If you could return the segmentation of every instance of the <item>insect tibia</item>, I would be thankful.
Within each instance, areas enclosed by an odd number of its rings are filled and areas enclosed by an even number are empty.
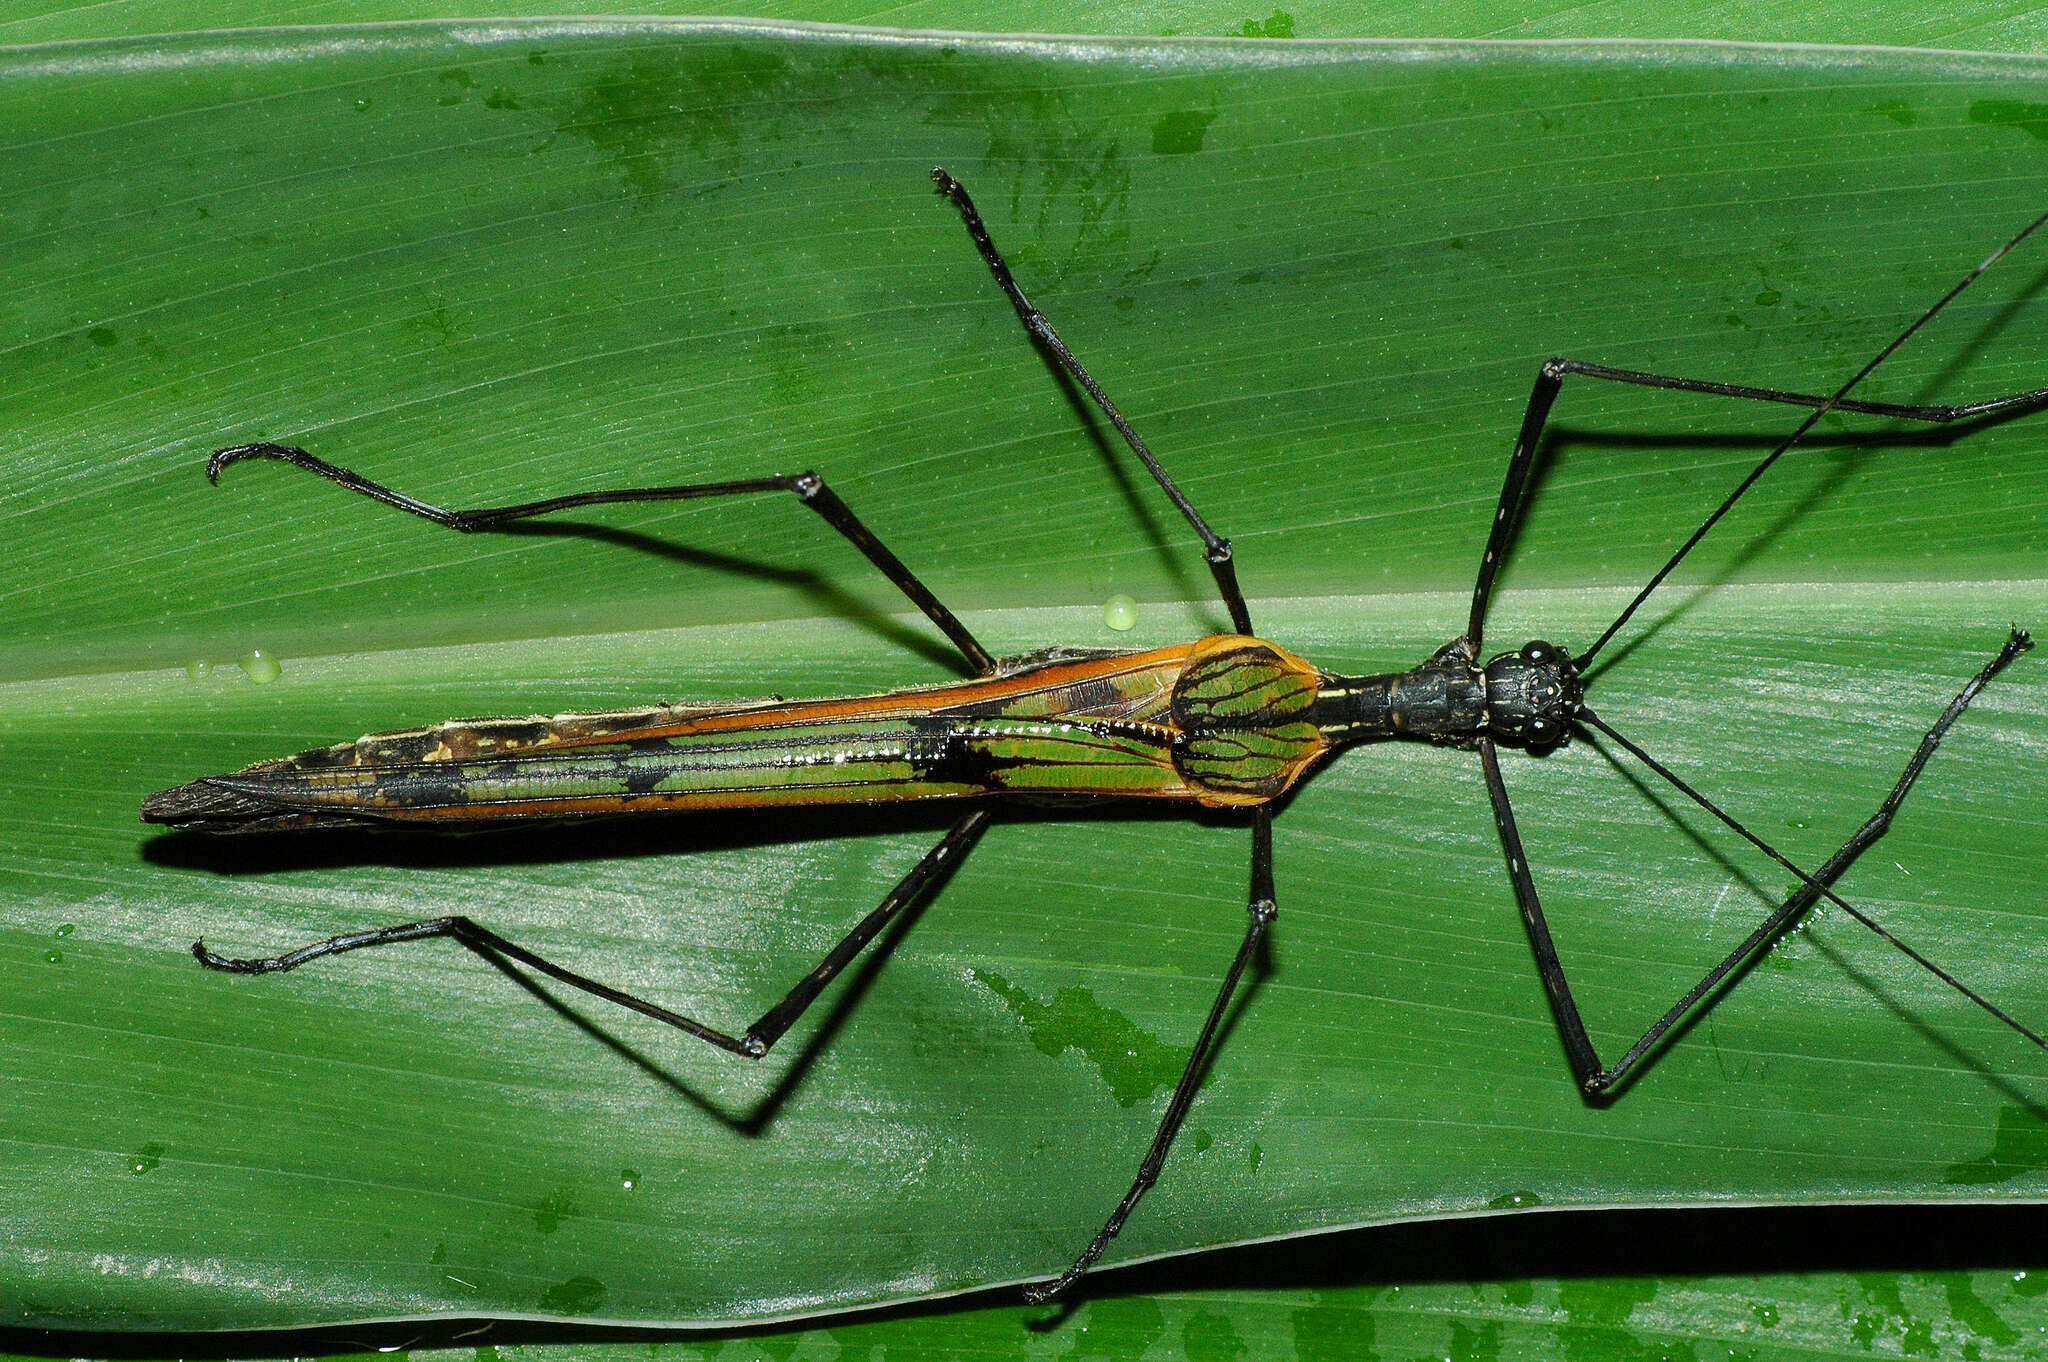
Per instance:
[[[1541,751],[1566,743],[1582,705],[1583,682],[1570,655],[1556,646],[1536,639],[1515,651],[1501,654],[1488,661],[1484,669],[1489,734],[1498,741]]]

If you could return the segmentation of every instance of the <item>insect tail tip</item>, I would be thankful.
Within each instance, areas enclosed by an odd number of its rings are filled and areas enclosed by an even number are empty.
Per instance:
[[[228,776],[205,778],[148,795],[142,802],[138,813],[143,823],[164,825],[178,831],[225,832],[251,830],[303,817],[275,798],[268,797],[260,785]]]

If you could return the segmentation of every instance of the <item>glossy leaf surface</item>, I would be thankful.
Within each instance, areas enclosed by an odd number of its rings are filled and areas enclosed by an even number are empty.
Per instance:
[[[710,820],[495,839],[209,844],[145,836],[132,813],[148,790],[300,747],[455,714],[873,688],[952,675],[938,643],[799,507],[773,499],[622,511],[490,539],[453,536],[278,467],[199,476],[214,444],[284,438],[446,505],[817,468],[994,648],[1170,641],[1222,623],[1173,513],[1100,445],[1018,331],[924,172],[942,162],[972,186],[1020,276],[1236,546],[1263,632],[1335,669],[1406,665],[1454,633],[1528,381],[1550,352],[1704,377],[1825,390],[2038,208],[2040,70],[2027,60],[1692,49],[895,40],[676,24],[530,24],[216,37],[5,55],[13,380],[0,395],[8,469],[0,1040],[8,1293],[28,1323],[217,1329],[443,1313],[698,1322],[775,1317],[1016,1280],[1063,1263],[1121,1190],[1242,923],[1242,828],[1122,810],[1025,812],[997,827],[864,988],[758,1071],[599,1011],[581,1029],[472,957],[436,946],[265,981],[204,976],[181,951],[192,933],[244,952],[424,912],[463,911],[568,962],[717,1021],[758,1013],[914,860],[944,819]],[[1573,1096],[1467,755],[1406,747],[1359,753],[1320,775],[1279,821],[1281,932],[1165,1180],[1114,1252],[1121,1260],[1347,1224],[1528,1206],[2029,1198],[2044,1190],[2040,1058],[1836,916],[1787,942],[1609,1110]],[[1710,541],[1629,649],[1596,682],[1600,710],[1810,863],[1872,809],[1923,728],[2015,620],[2041,619],[2045,477],[2036,422],[1922,437],[1835,419]],[[1732,940],[1786,877],[1690,835],[1587,747],[1509,766],[1535,865],[1600,1043],[1617,1050]],[[1586,639],[1778,433],[1786,412],[1576,386],[1494,618],[1493,641]],[[1973,709],[1898,828],[1844,889],[2023,1017],[2048,1015],[2037,959],[2048,693],[2031,658]],[[1998,272],[1870,385],[1888,400],[1973,399],[2040,383],[2039,253]],[[257,646],[285,660],[276,684],[252,685],[232,661]],[[1143,603],[1131,635],[1099,623],[1114,592]]]

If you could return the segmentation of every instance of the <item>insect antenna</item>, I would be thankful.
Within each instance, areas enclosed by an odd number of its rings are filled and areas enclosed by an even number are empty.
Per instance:
[[[1764,474],[1823,418],[1838,407],[1850,392],[1912,336],[2002,258],[2048,221],[2048,212],[2037,217],[1985,259],[1895,337],[1811,413],[1794,430],[1764,457],[1651,577],[1616,618],[1590,647],[1579,653],[1576,660],[1582,671],[1689,553]]]
[[[1832,880],[1863,847],[1882,833],[1890,812],[1918,774],[1947,727],[1988,679],[2031,644],[2025,632],[2015,630],[2002,652],[1974,678],[1923,741],[1885,808],[1825,868],[1820,876],[1809,874],[1588,708],[1579,710],[1578,723],[1598,730],[1682,794],[1799,879],[1802,887],[1772,921],[1779,926],[1788,925],[1801,899],[1825,898],[1947,985],[2039,1048],[2048,1050],[2048,1039],[2026,1026],[1835,892],[1826,881]]]

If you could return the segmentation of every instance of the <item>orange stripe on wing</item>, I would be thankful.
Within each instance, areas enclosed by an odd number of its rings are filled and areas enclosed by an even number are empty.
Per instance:
[[[1149,671],[1177,672],[1201,644],[1191,643],[1139,653],[1047,665],[1004,678],[905,689],[883,694],[797,702],[709,715],[699,718],[558,741],[544,741],[527,750],[568,748],[741,729],[768,729],[856,719],[930,713],[973,706],[991,705]]]

